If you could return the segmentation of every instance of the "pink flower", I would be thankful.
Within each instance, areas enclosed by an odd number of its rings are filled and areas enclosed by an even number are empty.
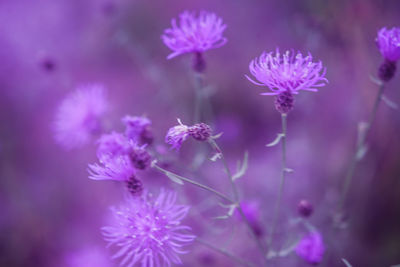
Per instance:
[[[396,27],[393,28],[389,30],[385,27],[380,30],[379,31],[376,39],[376,43],[383,57],[388,60],[394,62],[398,61],[400,58],[400,28]]]
[[[323,241],[322,236],[319,232],[311,232],[301,240],[298,244],[296,248],[296,252],[298,256],[302,258],[306,261],[312,264],[316,264],[321,262],[324,254],[325,248]]]
[[[169,59],[185,53],[200,53],[205,51],[223,46],[228,40],[222,35],[226,27],[221,18],[219,18],[216,14],[209,12],[201,11],[198,17],[196,17],[194,12],[183,11],[180,15],[180,26],[177,25],[176,18],[171,20],[172,27],[165,30],[163,35],[161,37],[165,45],[174,51],[166,58]]]

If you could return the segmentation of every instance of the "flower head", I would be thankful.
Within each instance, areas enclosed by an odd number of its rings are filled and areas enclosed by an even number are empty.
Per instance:
[[[395,27],[389,30],[385,27],[380,30],[379,31],[376,39],[376,43],[383,57],[387,60],[394,62],[398,61],[400,58],[400,28]]]
[[[308,201],[303,199],[298,203],[297,210],[300,216],[305,217],[310,217],[312,214],[314,209],[313,208],[312,204]]]
[[[89,178],[95,180],[109,180],[124,181],[128,181],[131,177],[135,175],[135,170],[128,156],[118,156],[113,158],[109,158],[101,164],[89,164],[88,168],[89,174]]]
[[[211,136],[212,132],[212,130],[210,126],[204,123],[198,123],[188,128],[188,132],[190,136],[196,140],[200,141],[204,141],[208,140]]]
[[[252,60],[249,66],[250,73],[256,78],[256,81],[246,75],[247,79],[256,85],[267,86],[272,92],[263,93],[262,95],[277,95],[288,90],[291,94],[298,94],[298,91],[302,90],[311,91],[317,91],[317,88],[325,86],[328,81],[325,77],[325,68],[323,68],[322,62],[313,62],[311,54],[304,56],[299,52],[296,54],[292,51],[287,51],[281,54],[277,48],[276,53],[272,52],[267,53],[263,52],[259,58]]]
[[[56,115],[55,125],[54,123],[55,137],[56,141],[63,146],[68,149],[79,147],[89,142],[93,134],[99,130],[100,126],[100,120],[109,107],[105,95],[105,88],[101,85],[88,85],[79,87],[66,98],[62,103]]]
[[[181,225],[182,219],[188,214],[189,206],[175,204],[176,200],[176,193],[162,190],[156,199],[152,199],[151,194],[144,192],[141,198],[129,198],[125,206],[118,208],[114,208],[113,212],[116,219],[116,225],[102,228],[102,232],[105,240],[111,245],[114,245],[120,249],[112,258],[122,258],[121,265],[132,266],[139,262],[143,266],[170,266],[171,263],[178,264],[182,264],[179,255],[187,252],[181,249],[182,247],[191,243],[196,236],[189,234],[190,227]]]
[[[322,236],[319,232],[311,232],[301,240],[298,244],[296,248],[296,252],[298,256],[302,258],[306,261],[312,264],[316,264],[321,262],[324,254],[325,248],[323,241]]]
[[[220,18],[214,13],[203,11],[200,12],[198,17],[196,17],[194,12],[185,11],[180,14],[180,24],[178,27],[176,19],[171,20],[172,27],[165,30],[163,35],[161,37],[165,45],[174,51],[166,58],[170,59],[181,54],[193,52],[196,53],[203,52],[207,50],[217,48],[223,46],[228,40],[222,35],[226,27],[221,18]]]
[[[122,121],[125,125],[125,133],[126,137],[135,141],[138,142],[150,144],[153,140],[153,135],[151,129],[151,122],[148,118],[144,117],[132,116],[126,115],[122,120]]]
[[[138,144],[133,144],[132,149],[129,155],[134,167],[138,169],[144,170],[145,169],[150,166],[152,159],[151,155],[148,153],[146,149],[145,150],[146,145],[140,146],[136,145]]]
[[[125,136],[119,133],[113,132],[109,134],[104,134],[99,138],[97,142],[98,146],[97,151],[97,156],[100,161],[105,163],[108,159],[128,154],[131,148],[131,145],[129,141]]]
[[[178,123],[180,124],[169,129],[165,138],[165,142],[171,145],[173,150],[174,149],[179,150],[182,144],[187,138],[189,134],[188,129],[189,131],[189,127],[183,124],[182,123],[180,119],[178,119]]]

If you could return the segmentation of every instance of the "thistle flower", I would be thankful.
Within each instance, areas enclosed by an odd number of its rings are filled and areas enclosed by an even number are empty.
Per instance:
[[[144,117],[132,116],[126,115],[122,120],[122,121],[125,125],[125,133],[126,137],[140,143],[151,144],[153,140],[153,134],[151,130],[151,122],[148,118]]]
[[[396,64],[400,57],[400,28],[393,28],[389,30],[385,27],[379,30],[378,35],[376,39],[376,43],[381,53],[384,58],[384,61],[379,68],[378,75],[381,80],[386,82],[392,79],[396,71]]]
[[[302,239],[298,244],[296,248],[296,252],[298,256],[302,258],[309,263],[313,264],[317,264],[321,262],[324,254],[325,248],[323,241],[322,236],[319,232],[311,232]]]
[[[106,162],[110,159],[118,156],[127,155],[131,149],[131,145],[128,139],[123,135],[119,133],[113,132],[109,134],[104,134],[99,138],[97,142],[98,146],[97,151],[97,155],[98,159],[102,162]]]
[[[188,128],[188,132],[191,137],[198,141],[206,141],[211,137],[212,131],[211,127],[208,125],[204,123],[198,123]]]
[[[95,180],[110,180],[123,181],[127,181],[135,175],[135,170],[129,158],[125,156],[118,156],[114,158],[110,158],[106,161],[101,164],[96,164],[98,163],[88,165],[89,178]]]
[[[171,263],[178,264],[182,264],[178,254],[188,253],[181,248],[191,243],[195,239],[195,235],[189,234],[190,227],[181,225],[181,221],[187,214],[189,207],[184,205],[176,205],[176,193],[162,190],[156,199],[152,199],[151,194],[144,192],[141,198],[129,198],[125,206],[112,209],[117,222],[114,226],[102,227],[102,233],[105,239],[110,244],[120,248],[118,252],[112,258],[122,258],[121,266],[133,266],[139,262],[142,266],[170,266]]]
[[[89,142],[93,134],[100,130],[100,120],[109,107],[104,93],[105,89],[102,85],[94,85],[81,86],[77,88],[76,91],[71,93],[62,103],[56,115],[55,125],[54,123],[55,138],[58,143],[67,149],[77,148]]]
[[[126,185],[128,190],[132,195],[133,196],[139,196],[142,194],[143,190],[143,185],[141,181],[134,176],[133,176],[128,180],[126,181]]]
[[[188,129],[189,131],[189,127],[183,124],[182,123],[180,119],[178,119],[178,123],[180,124],[169,129],[165,138],[165,142],[171,145],[173,150],[174,149],[179,150],[182,144],[187,138],[189,134]]]
[[[165,45],[174,51],[166,58],[169,59],[185,53],[201,53],[205,51],[223,46],[228,41],[223,35],[223,33],[226,28],[226,26],[221,19],[215,14],[210,12],[202,11],[199,14],[197,18],[194,12],[185,11],[180,14],[180,24],[178,27],[176,19],[171,20],[172,27],[165,30],[163,35],[161,37]]]
[[[293,51],[287,51],[282,55],[277,48],[275,53],[271,52],[269,53],[263,52],[259,58],[252,60],[249,66],[250,73],[258,80],[255,81],[246,75],[247,79],[256,85],[267,86],[273,92],[262,93],[262,95],[277,95],[283,92],[288,91],[293,94],[298,94],[298,91],[302,90],[309,91],[317,91],[318,86],[319,87],[325,86],[328,81],[324,76],[326,71],[321,61],[313,63],[311,53],[304,57],[299,51],[296,55]]]

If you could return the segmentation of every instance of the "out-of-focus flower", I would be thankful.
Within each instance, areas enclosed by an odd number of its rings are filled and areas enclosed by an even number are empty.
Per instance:
[[[134,176],[132,176],[127,182],[126,180],[126,185],[129,192],[134,196],[140,196],[143,191],[143,183],[138,179]]]
[[[400,28],[395,27],[389,30],[384,27],[379,31],[376,39],[376,43],[381,53],[385,60],[380,66],[378,71],[378,75],[381,80],[386,82],[392,79],[396,71],[396,64],[400,57]]]
[[[105,95],[105,88],[101,85],[93,84],[95,85],[90,85],[78,87],[75,92],[71,93],[62,103],[56,115],[55,125],[54,123],[55,137],[56,141],[63,146],[68,149],[79,147],[89,142],[93,134],[100,130],[100,120],[109,107]]]
[[[134,167],[138,169],[144,170],[145,169],[150,166],[152,159],[151,155],[149,154],[145,148],[146,145],[140,146],[139,146],[135,144],[132,146],[132,150],[131,150],[129,155]]]
[[[221,18],[214,13],[203,11],[202,10],[197,18],[194,12],[185,11],[180,14],[180,24],[178,27],[176,19],[171,20],[172,27],[165,30],[164,33],[161,37],[165,45],[174,51],[167,58],[168,60],[181,54],[193,52],[194,53],[201,53],[207,50],[217,48],[223,46],[228,40],[222,35],[226,27]]]
[[[121,265],[126,266],[132,266],[139,262],[143,266],[170,266],[171,263],[178,264],[182,264],[179,255],[187,252],[182,249],[182,247],[191,243],[196,237],[189,233],[190,227],[181,225],[181,221],[187,214],[189,207],[184,205],[176,205],[176,193],[162,190],[156,199],[152,199],[151,194],[146,192],[139,198],[129,198],[125,206],[118,208],[114,208],[113,212],[117,222],[114,226],[103,227],[102,231],[104,238],[109,244],[119,247],[119,251],[112,258],[122,258]]]
[[[277,48],[276,53],[272,52],[267,53],[263,52],[259,58],[252,60],[249,66],[250,73],[256,78],[256,81],[246,75],[247,79],[257,85],[266,86],[273,92],[262,93],[262,95],[276,95],[288,91],[293,94],[298,94],[298,91],[302,90],[311,91],[317,91],[317,88],[325,86],[328,81],[324,76],[326,71],[321,61],[313,63],[311,53],[304,57],[299,51],[296,55],[293,51],[287,51],[282,55]]]
[[[383,57],[388,60],[394,62],[399,60],[400,58],[400,28],[395,27],[391,29],[390,30],[385,27],[378,31],[378,34],[376,39],[376,43]]]
[[[298,244],[296,248],[296,252],[298,256],[302,258],[309,263],[314,264],[320,263],[322,260],[325,249],[324,243],[323,242],[322,235],[318,232],[315,231],[310,233],[304,237],[302,239]]]
[[[179,150],[182,144],[187,138],[189,134],[188,129],[190,128],[186,125],[182,124],[181,120],[179,118],[178,121],[179,125],[173,127],[169,129],[165,138],[165,142],[171,145],[173,150],[174,149]]]
[[[151,122],[148,118],[141,116],[142,117],[136,116],[132,116],[126,115],[122,120],[126,127],[125,129],[125,133],[126,137],[135,141],[147,144],[151,144],[153,140],[153,134],[151,130]]]
[[[119,156],[128,154],[131,148],[131,145],[128,139],[123,135],[119,133],[113,132],[109,134],[104,134],[99,138],[97,142],[98,146],[97,151],[97,156],[101,162],[105,162],[112,158]]]
[[[305,200],[301,200],[298,204],[297,209],[300,216],[304,217],[308,217],[312,215],[313,211],[313,207],[311,203],[309,201]]]
[[[117,157],[109,159],[101,164],[89,164],[88,168],[89,174],[89,178],[95,180],[109,180],[124,181],[128,181],[135,174],[135,170],[129,158],[125,156],[117,156]]]
[[[211,136],[212,132],[212,130],[210,126],[204,123],[199,123],[189,127],[188,132],[190,136],[196,140],[200,141],[204,141],[208,140]]]

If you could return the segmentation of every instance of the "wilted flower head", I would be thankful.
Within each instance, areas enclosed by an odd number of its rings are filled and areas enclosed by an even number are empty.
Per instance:
[[[378,31],[377,39],[376,37],[376,43],[383,57],[388,60],[394,62],[399,60],[400,58],[400,28],[395,27],[389,30],[385,27]]]
[[[165,45],[174,51],[166,58],[170,59],[181,54],[192,52],[196,53],[200,53],[210,49],[221,47],[227,42],[227,39],[222,35],[226,27],[221,18],[219,18],[216,14],[209,12],[201,11],[198,17],[196,17],[194,12],[185,11],[180,14],[180,24],[178,27],[176,19],[171,20],[172,28],[165,29],[162,39]]]
[[[325,249],[325,247],[323,242],[322,235],[318,232],[314,231],[312,232],[311,232],[302,239],[298,244],[296,248],[296,252],[298,256],[302,258],[309,263],[314,264],[320,263],[322,260]]]
[[[263,52],[259,58],[252,60],[249,66],[249,70],[256,80],[253,79],[246,75],[247,79],[256,85],[267,86],[272,92],[263,93],[262,95],[277,95],[288,90],[291,94],[298,94],[298,91],[302,90],[311,91],[317,91],[317,88],[324,86],[327,82],[325,75],[325,68],[323,68],[322,62],[313,62],[311,54],[304,56],[299,52],[296,54],[292,51],[287,51],[281,54],[277,48],[276,53],[272,52],[267,53]]]
[[[176,205],[176,193],[162,190],[156,199],[152,198],[151,194],[144,192],[141,198],[129,198],[125,206],[118,208],[114,208],[113,212],[116,219],[116,225],[102,228],[104,238],[110,245],[114,245],[120,249],[112,258],[122,258],[121,266],[132,266],[139,262],[143,266],[170,266],[171,263],[178,264],[182,264],[179,255],[187,252],[181,249],[182,247],[191,243],[196,236],[189,234],[190,227],[181,225],[181,221],[187,214],[189,207],[184,205]]]
[[[97,156],[99,160],[103,162],[108,161],[109,158],[113,158],[119,156],[128,154],[131,148],[131,145],[128,139],[123,135],[119,133],[113,132],[109,134],[104,134],[99,138],[97,142],[98,146],[97,151]]]
[[[88,85],[79,87],[66,98],[62,103],[57,113],[54,128],[56,141],[63,146],[68,149],[79,147],[87,143],[95,132],[99,131],[100,127],[100,120],[103,115],[107,111],[108,105],[105,95],[105,88],[101,85]]]
[[[128,156],[118,156],[116,157],[107,159],[106,161],[101,164],[89,164],[88,167],[89,174],[89,178],[95,180],[109,180],[124,181],[128,181],[131,177],[135,175],[135,170]]]
[[[126,137],[135,141],[138,142],[150,144],[153,140],[153,135],[151,129],[151,122],[148,118],[141,116],[142,117],[136,116],[132,116],[126,115],[122,120],[126,127],[125,129],[125,133]]]
[[[180,119],[178,119],[178,123],[180,124],[169,129],[165,138],[165,142],[171,145],[173,149],[179,150],[179,149],[182,144],[187,138],[189,134],[188,129],[190,128],[182,123]]]

